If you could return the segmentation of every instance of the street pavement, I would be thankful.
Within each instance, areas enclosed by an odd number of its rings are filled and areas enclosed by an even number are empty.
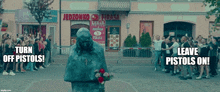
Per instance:
[[[195,80],[195,76],[192,80],[179,80],[178,76],[172,76],[163,72],[159,71],[154,71],[150,60],[141,60],[135,61],[135,59],[131,59],[130,61],[122,60],[122,62],[118,63],[117,60],[106,58],[109,71],[114,73],[116,77],[110,81],[106,82],[105,87],[106,92],[220,92],[220,76],[212,77],[209,79]],[[61,56],[56,57],[54,62],[48,67],[44,69],[38,71],[32,72],[28,71],[25,73],[18,73],[14,76],[6,76],[0,75],[0,90],[12,90],[9,92],[68,92],[71,88],[71,84],[63,81],[63,77],[67,60],[63,59],[69,56]],[[5,91],[8,92],[10,91]]]

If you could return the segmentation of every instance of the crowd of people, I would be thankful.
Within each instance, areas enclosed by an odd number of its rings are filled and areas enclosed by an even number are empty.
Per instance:
[[[17,75],[15,74],[21,72],[23,73],[27,71],[38,71],[38,69],[43,69],[49,66],[51,62],[50,63],[51,59],[51,38],[50,34],[46,40],[45,41],[41,35],[41,32],[38,32],[36,35],[32,34],[19,34],[15,35],[18,37],[13,37],[7,33],[3,34],[2,36],[2,40],[0,43],[1,44],[0,47],[0,64],[3,69],[3,75]],[[14,62],[4,62],[3,60],[3,56],[6,55],[24,55],[26,54],[16,53],[14,48],[18,46],[27,46],[32,47],[32,53],[27,54],[30,55],[44,55],[45,57],[45,58],[44,62],[23,62],[19,62],[21,61],[16,62],[14,58]]]
[[[156,38],[152,41],[153,43],[153,45],[155,53],[155,71],[159,70],[158,69],[158,65],[159,63],[161,67],[163,72],[168,73],[172,72],[171,73],[172,76],[176,76],[176,75],[180,74],[179,78],[182,80],[192,79],[194,75],[197,79],[207,78],[208,79],[217,75],[217,71],[219,71],[220,71],[220,69],[218,70],[218,64],[220,61],[220,37],[214,37],[210,35],[208,38],[203,38],[200,34],[194,41],[193,37],[184,36],[180,39],[175,38],[170,36],[166,38],[164,37],[163,36],[161,40],[159,35],[158,35],[154,37]],[[195,61],[195,65],[171,65],[171,63],[167,64],[166,63],[166,57],[195,57],[197,59],[196,57],[208,57],[210,58],[210,64],[208,65],[198,65],[196,61],[197,61],[196,59]],[[178,48],[198,48],[198,55],[193,55],[195,56],[189,55],[178,55]]]

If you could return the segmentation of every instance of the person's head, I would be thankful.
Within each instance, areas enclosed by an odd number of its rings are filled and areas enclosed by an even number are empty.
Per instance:
[[[176,42],[176,38],[174,36],[172,39],[172,42]]]
[[[165,42],[168,43],[171,41],[169,39],[165,39]]]
[[[77,33],[77,37],[76,48],[76,52],[86,51],[90,52],[94,50],[93,46],[93,42],[92,37],[89,30],[86,28],[80,28]]]
[[[20,40],[16,43],[18,44],[22,44],[22,42],[24,41]]]
[[[202,39],[201,42],[202,44],[206,44],[206,43],[205,39]]]
[[[6,39],[8,34],[6,33],[4,34],[3,35],[3,39]]]
[[[25,40],[23,36],[22,37],[21,35],[20,40],[24,41]]]
[[[211,38],[212,35],[209,35],[208,38]]]
[[[216,39],[212,39],[212,43],[216,43]]]
[[[165,40],[165,37],[162,37],[162,40]]]
[[[185,36],[184,35],[181,39],[181,42],[186,42],[187,41],[187,37]]]
[[[16,35],[18,39],[19,35],[19,34]]]
[[[35,43],[39,43],[39,39],[37,37],[35,40]]]
[[[40,37],[39,40],[42,41],[43,41],[43,37]]]
[[[190,41],[188,42],[190,46],[194,47],[193,41]]]
[[[51,42],[52,37],[50,34],[48,37],[48,38]]]
[[[176,40],[179,44],[180,40],[179,39]]]
[[[198,43],[199,42],[195,41],[195,45],[198,45]]]
[[[27,45],[31,44],[30,43],[30,40],[28,40],[24,43]]]
[[[158,35],[156,35],[156,40],[160,40],[160,36]]]
[[[9,34],[6,33],[4,36],[5,39],[7,39],[11,38]]]
[[[189,37],[189,41],[192,41],[192,37]]]

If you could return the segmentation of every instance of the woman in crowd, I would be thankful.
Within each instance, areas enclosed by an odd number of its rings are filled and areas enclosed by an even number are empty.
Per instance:
[[[204,40],[206,39],[202,39],[201,43],[202,41],[202,44],[199,49],[200,49],[199,56],[202,57],[208,57],[208,53],[206,52],[209,52],[210,49],[213,49],[205,43],[208,43]],[[200,73],[198,77],[195,78],[198,79],[202,79],[202,77],[204,70],[204,66],[206,70],[206,78],[210,78],[209,74],[209,70],[208,65],[201,65],[200,68]]]
[[[26,69],[30,69],[30,71],[35,71],[33,66],[33,62],[29,61],[26,67]],[[26,42],[26,46],[34,48],[33,47],[32,42],[33,41],[29,40]],[[33,50],[32,48],[32,53],[28,54],[29,55],[33,55]],[[29,59],[30,61],[30,58]]]
[[[40,37],[40,40],[38,44],[39,48],[38,46],[39,50],[39,55],[44,55],[45,44],[44,46],[43,41],[43,37]],[[42,69],[46,68],[43,66],[43,62],[39,62],[37,66],[38,68]]]
[[[4,55],[13,55],[12,46],[12,41],[9,35],[10,34],[6,34],[5,40],[4,44],[5,42],[4,46],[4,49],[5,51]],[[13,62],[7,62],[4,64],[4,68],[3,75],[10,75],[14,76],[15,74],[13,71]],[[9,71],[10,71],[10,73],[6,72]]]
[[[22,72],[26,72],[23,68],[23,61],[22,63],[19,59],[18,62],[16,64],[16,72],[19,72],[18,67],[19,69],[19,63],[20,65],[20,71]],[[22,39],[18,41],[17,46],[24,46],[23,41]],[[17,53],[16,55],[23,55],[21,53]]]

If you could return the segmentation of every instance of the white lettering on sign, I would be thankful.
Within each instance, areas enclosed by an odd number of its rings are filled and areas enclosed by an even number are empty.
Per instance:
[[[102,37],[100,36],[93,36],[93,39],[102,39]]]
[[[103,21],[92,21],[92,26],[105,26],[105,22]]]

